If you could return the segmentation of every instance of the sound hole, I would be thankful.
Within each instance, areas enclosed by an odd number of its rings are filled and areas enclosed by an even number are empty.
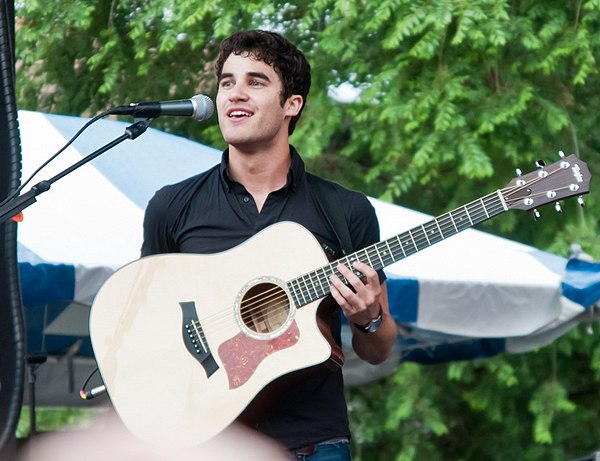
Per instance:
[[[269,283],[261,283],[251,287],[243,296],[240,306],[241,319],[248,329],[257,333],[264,334],[272,333],[282,326],[286,321],[289,315],[290,305],[286,292],[282,288],[275,284]]]

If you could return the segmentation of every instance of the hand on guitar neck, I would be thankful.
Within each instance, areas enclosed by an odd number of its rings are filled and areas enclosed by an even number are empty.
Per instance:
[[[331,294],[341,309],[348,322],[353,326],[353,348],[359,357],[372,364],[382,363],[390,354],[396,334],[397,327],[389,314],[389,309],[387,297],[387,289],[385,283],[380,284],[379,275],[372,267],[360,261],[354,261],[351,268],[340,263],[335,269],[344,277],[344,281],[334,273],[331,276]],[[355,326],[367,325],[377,319],[381,314],[381,321],[377,325],[377,329],[369,333]]]

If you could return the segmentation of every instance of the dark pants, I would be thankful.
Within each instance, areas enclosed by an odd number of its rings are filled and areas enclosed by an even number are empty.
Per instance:
[[[291,451],[290,459],[294,460],[309,461],[351,461],[351,457],[349,443],[347,440],[338,440],[334,441],[326,441]]]

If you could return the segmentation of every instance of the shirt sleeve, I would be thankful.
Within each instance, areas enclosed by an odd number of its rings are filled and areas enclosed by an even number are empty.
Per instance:
[[[173,239],[169,226],[169,207],[165,189],[161,189],[153,196],[149,202],[145,212],[143,224],[143,241],[141,249],[141,257],[156,254],[177,252],[177,246]]]

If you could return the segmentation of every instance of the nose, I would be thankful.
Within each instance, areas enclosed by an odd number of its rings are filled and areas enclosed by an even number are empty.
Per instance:
[[[242,83],[236,83],[236,84],[232,86],[228,89],[227,98],[231,101],[247,100],[247,94],[244,87]]]

